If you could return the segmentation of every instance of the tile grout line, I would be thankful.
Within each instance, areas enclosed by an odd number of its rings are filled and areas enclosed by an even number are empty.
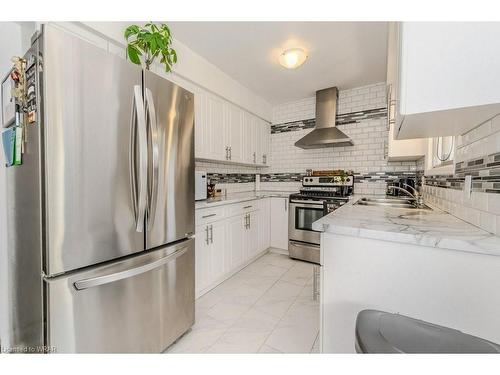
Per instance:
[[[287,314],[291,308],[298,299],[300,295],[300,292],[288,308],[275,325],[274,328],[269,334],[266,338],[263,343],[259,348],[258,350],[260,351],[260,350],[263,346],[264,345],[270,346],[272,348],[276,350],[278,350],[278,349],[266,343],[269,338],[276,329],[276,328],[283,319]],[[301,291],[307,287],[305,284],[301,290]],[[277,280],[277,282],[281,280],[282,278],[281,276],[280,279]],[[314,341],[313,344],[314,346]]]
[[[252,309],[263,296],[275,285],[280,281],[282,276],[281,277],[277,279],[274,283],[270,285],[254,303],[248,307],[248,309],[244,312],[225,330],[223,332],[220,337],[217,338],[215,342],[204,351],[205,352],[218,343],[221,339],[237,322],[237,320],[247,312]],[[248,265],[233,276],[235,276],[241,272],[246,268],[253,264],[257,261],[261,259],[268,254],[270,252],[266,252],[265,254],[258,258],[253,262]],[[283,275],[289,271],[293,266],[283,273]],[[257,349],[260,350],[262,346],[262,345]],[[265,344],[266,339],[267,341],[268,336],[264,341]],[[275,265],[269,264],[273,266]],[[284,267],[280,267],[278,268],[282,268]],[[277,267],[279,266],[274,266]],[[272,330],[271,333],[273,332]]]

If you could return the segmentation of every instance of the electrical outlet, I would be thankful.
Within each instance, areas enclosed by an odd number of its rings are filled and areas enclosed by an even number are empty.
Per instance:
[[[472,177],[471,175],[467,175],[466,177],[465,175],[464,188],[463,186],[464,198],[466,199],[470,199],[472,190]]]

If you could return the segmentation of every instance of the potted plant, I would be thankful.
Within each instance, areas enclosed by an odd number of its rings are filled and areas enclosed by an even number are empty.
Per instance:
[[[173,66],[177,61],[177,55],[175,50],[171,47],[172,39],[170,30],[166,24],[162,24],[158,25],[152,22],[148,22],[142,27],[135,25],[131,25],[126,28],[124,35],[127,42],[126,54],[130,61],[139,65],[143,64],[148,71],[156,58],[160,57],[160,63],[164,65],[166,72],[170,72]]]

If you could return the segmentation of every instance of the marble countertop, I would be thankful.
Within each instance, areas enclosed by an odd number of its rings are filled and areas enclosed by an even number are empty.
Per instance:
[[[206,199],[208,200],[199,201],[195,202],[195,209],[199,209],[224,205],[259,199],[269,197],[283,197],[288,198],[290,194],[296,193],[293,191],[247,191],[249,192],[231,193],[227,195],[228,196]]]
[[[411,244],[439,248],[493,255],[500,255],[500,237],[485,231],[454,216],[429,205],[433,210],[396,208],[384,206],[365,206],[353,204],[363,196],[355,195],[348,203],[326,216],[313,223],[314,230],[336,234]]]

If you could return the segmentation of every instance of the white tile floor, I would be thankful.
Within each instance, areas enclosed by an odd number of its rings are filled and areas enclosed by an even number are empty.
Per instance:
[[[312,300],[312,285],[313,269],[311,264],[293,260],[284,255],[269,252],[217,287],[201,297],[196,302],[196,324],[165,352],[170,353],[318,353],[319,311],[319,303]]]

